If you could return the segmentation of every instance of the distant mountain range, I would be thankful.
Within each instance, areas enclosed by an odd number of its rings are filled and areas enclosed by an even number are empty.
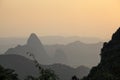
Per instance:
[[[65,45],[76,41],[80,41],[84,43],[97,43],[103,41],[101,39],[92,37],[84,37],[74,36],[70,37],[56,36],[42,36],[44,37],[39,37],[39,38],[44,45],[50,45],[61,44],[65,44]],[[8,49],[12,47],[14,47],[18,45],[19,44],[24,45],[26,42],[28,38],[0,38],[0,53],[3,53]]]
[[[75,41],[68,44],[61,44],[47,45],[43,45],[41,41],[37,36],[36,34],[32,33],[27,40],[27,42],[21,45],[19,45],[13,48],[9,48],[4,54],[5,55],[0,55],[0,64],[7,68],[10,68],[15,70],[19,75],[19,77],[23,79],[24,78],[28,75],[38,76],[38,72],[36,68],[37,67],[35,67],[31,57],[27,55],[28,52],[32,53],[44,69],[45,68],[49,68],[55,71],[55,72],[60,78],[60,80],[70,80],[70,79],[73,75],[77,75],[80,78],[82,78],[88,74],[90,69],[86,67],[84,67],[86,66],[91,67],[91,66],[96,65],[97,65],[99,61],[99,57],[98,56],[100,51],[99,51],[102,46],[102,43],[95,43],[89,44],[78,41]],[[77,68],[68,67],[70,66],[77,67]],[[11,41],[11,45],[13,43],[15,42]],[[79,65],[86,65],[84,66],[82,66]],[[68,66],[66,65],[70,65]]]
[[[27,76],[30,75],[36,76],[38,75],[38,71],[34,65],[34,64],[31,57],[27,54],[28,52],[33,54],[37,60],[41,65],[44,68],[49,68],[55,71],[55,73],[59,76],[60,80],[70,80],[72,76],[77,75],[80,79],[88,75],[90,69],[86,67],[85,66],[86,66],[91,67],[96,65],[99,63],[100,59],[99,57],[100,49],[101,48],[103,43],[102,42],[96,43],[90,43],[92,44],[84,43],[79,41],[75,41],[68,44],[59,44],[47,45],[43,45],[41,41],[37,36],[36,34],[32,33],[27,40],[27,42],[23,44],[21,40],[18,41],[22,43],[22,44],[14,47],[13,48],[9,48],[3,55],[0,55],[0,64],[5,67],[8,68],[13,69],[18,73],[20,78],[23,79]],[[14,40],[7,43],[6,42],[6,46],[10,43],[11,46],[14,42]],[[79,65],[85,65],[83,66],[81,66]],[[76,67],[78,68],[72,68],[75,67]],[[2,43],[3,45],[5,44],[3,43]],[[72,67],[70,67],[71,65]]]
[[[38,76],[38,70],[35,66],[32,60],[29,59],[19,55],[11,54],[8,54],[4,55],[0,55],[0,65],[4,66],[6,68],[14,69],[15,71],[19,76],[19,78],[23,80],[26,76],[30,75],[34,76]],[[57,76],[61,79],[59,80],[70,80],[73,75],[75,75],[79,77],[79,78],[83,78],[83,77],[88,75],[90,69],[84,66],[81,66],[77,68],[73,68],[66,65],[60,64],[54,64],[52,65],[40,65],[44,68],[48,68],[54,70],[56,75],[59,75]]]
[[[30,59],[30,57],[25,53],[29,52],[33,53],[41,65],[42,64],[51,64],[58,63],[70,65],[76,67],[80,65],[83,65],[91,67],[98,64],[99,60],[99,57],[100,49],[102,45],[102,43],[86,44],[79,41],[76,41],[65,45],[61,44],[51,45],[46,45],[44,46],[39,39],[35,34],[31,34],[27,41],[27,43],[23,45],[24,46],[19,45],[14,48],[11,48],[6,51],[5,54],[18,54],[26,57]]]
[[[80,41],[84,43],[98,43],[102,41],[102,39],[94,37],[85,37],[73,36],[69,37],[57,36],[44,36],[39,38],[41,39],[41,40],[44,45],[48,45],[61,44],[68,44],[76,41]]]

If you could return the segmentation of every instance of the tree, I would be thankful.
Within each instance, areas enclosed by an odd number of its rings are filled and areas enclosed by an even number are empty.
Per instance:
[[[78,78],[74,75],[72,78],[72,80],[79,80],[79,78]]]
[[[13,71],[15,70],[10,69],[6,69],[0,65],[0,80],[19,80],[18,77],[18,75]]]

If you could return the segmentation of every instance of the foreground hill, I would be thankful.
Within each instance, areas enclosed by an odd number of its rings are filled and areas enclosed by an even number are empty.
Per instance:
[[[12,54],[9,54],[5,55],[0,55],[0,65],[1,65],[6,68],[14,69],[17,74],[19,74],[19,78],[22,79],[24,79],[26,76],[31,75],[36,76],[38,75],[38,71],[36,67],[34,65],[33,61],[29,59],[19,55]],[[52,65],[40,65],[44,68],[49,68],[55,71],[55,73],[59,76],[60,80],[70,80],[73,75],[77,75],[80,79],[81,78],[85,76],[88,75],[89,71],[89,68],[83,66],[77,67],[79,68],[74,68],[61,64],[56,64]]]
[[[105,42],[103,47],[101,51],[101,61],[98,66],[94,67],[91,71],[89,75],[85,78],[82,80],[120,80],[120,27],[113,35],[111,40],[109,42]]]

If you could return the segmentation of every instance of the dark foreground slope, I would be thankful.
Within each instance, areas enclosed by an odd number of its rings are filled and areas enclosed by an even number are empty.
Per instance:
[[[17,74],[18,74],[20,79],[22,80],[27,76],[29,75],[36,76],[38,75],[38,71],[36,67],[34,65],[33,61],[29,59],[19,55],[12,54],[8,54],[6,55],[0,55],[0,65],[1,65],[6,68],[14,69]],[[59,80],[70,80],[73,75],[76,75],[80,77],[78,78],[83,78],[81,77],[88,75],[89,71],[89,68],[83,66],[77,67],[79,68],[74,68],[61,64],[55,64],[53,65],[40,65],[44,68],[49,68],[55,71],[56,75],[59,75],[57,76],[61,79]]]
[[[120,27],[113,35],[111,40],[107,43],[105,42],[103,47],[101,51],[101,60],[100,64],[96,67],[93,68],[88,76],[82,80],[120,80]]]

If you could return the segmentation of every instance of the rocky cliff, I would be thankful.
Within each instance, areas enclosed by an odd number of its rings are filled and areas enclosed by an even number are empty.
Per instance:
[[[101,50],[101,60],[98,66],[94,67],[91,71],[89,75],[82,80],[120,80],[120,27],[113,35],[111,40],[109,42],[105,42],[102,49]]]

